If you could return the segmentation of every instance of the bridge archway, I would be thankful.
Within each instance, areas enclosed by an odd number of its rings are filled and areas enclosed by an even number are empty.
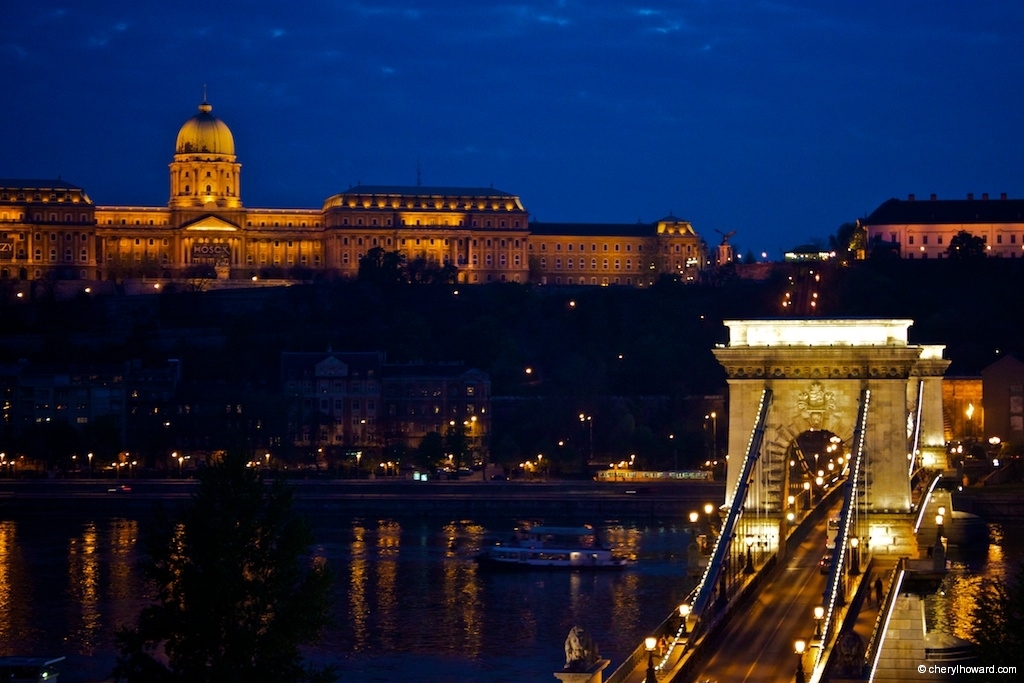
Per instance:
[[[728,476],[725,504],[731,504],[742,455],[746,453],[763,389],[772,389],[773,400],[766,420],[764,443],[748,505],[770,511],[783,510],[791,491],[790,446],[806,433],[830,433],[846,444],[852,441],[862,389],[869,389],[872,396],[865,437],[867,491],[864,503],[868,511],[905,512],[911,509],[911,473],[922,456],[944,454],[941,394],[941,377],[950,362],[942,358],[943,345],[910,345],[907,333],[913,321],[905,319],[784,319],[776,320],[725,320],[730,332],[729,343],[712,351],[726,371],[729,393]]]

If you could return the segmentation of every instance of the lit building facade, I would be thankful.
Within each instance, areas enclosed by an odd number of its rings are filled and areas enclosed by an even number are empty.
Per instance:
[[[289,437],[296,446],[314,448],[379,449],[401,443],[415,448],[429,432],[447,433],[454,428],[463,430],[471,445],[480,450],[490,436],[490,377],[484,372],[455,363],[441,364],[388,364],[381,352],[327,352],[286,352],[281,355],[282,385],[287,407]]]
[[[707,247],[688,222],[670,215],[653,223],[616,224],[554,223],[530,223],[530,281],[556,285],[613,285],[650,286],[660,275],[671,275],[690,281],[695,280],[707,261]]]
[[[357,186],[331,196],[318,208],[274,209],[244,207],[241,196],[241,169],[231,132],[206,101],[179,130],[169,171],[169,202],[163,207],[95,205],[82,188],[60,180],[0,180],[0,277],[19,279],[101,280],[145,277],[171,279],[199,275],[242,283],[255,277],[300,278],[316,273],[354,279],[361,259],[373,247],[400,252],[408,259],[456,266],[460,283],[517,282],[645,286],[664,272],[693,279],[706,262],[706,246],[688,223],[671,216],[650,225],[532,224],[518,196],[491,188],[376,186]]]
[[[962,231],[983,239],[988,256],[1016,258],[1024,255],[1024,200],[1008,199],[1004,192],[998,199],[990,199],[987,193],[977,198],[971,193],[963,200],[938,199],[933,193],[928,200],[920,200],[911,195],[905,200],[892,198],[882,204],[866,218],[858,221],[866,230],[869,250],[883,245],[897,252],[904,258],[944,258],[952,237]]]

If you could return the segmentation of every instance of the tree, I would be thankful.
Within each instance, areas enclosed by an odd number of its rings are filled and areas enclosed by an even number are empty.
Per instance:
[[[416,450],[416,456],[417,464],[425,468],[430,469],[438,467],[445,459],[445,446],[444,437],[438,432],[432,431],[426,433],[420,442]]]
[[[969,260],[983,258],[986,256],[986,246],[985,241],[982,237],[973,235],[963,229],[951,238],[946,251],[948,257],[952,259]]]
[[[257,469],[247,468],[242,456],[231,455],[201,471],[198,490],[176,520],[164,519],[147,539],[149,555],[144,568],[159,590],[158,602],[143,609],[134,628],[122,627],[116,637],[119,656],[113,675],[118,681],[173,682],[256,681],[275,682],[298,681],[323,682],[335,680],[333,669],[317,669],[302,662],[299,647],[316,639],[328,619],[329,574],[322,560],[303,560],[313,539],[309,526],[292,512],[290,493],[279,479],[267,490]]]
[[[449,426],[444,437],[444,447],[445,451],[451,458],[454,467],[457,469],[463,466],[466,462],[469,451],[469,444],[466,426],[454,420]]]
[[[857,222],[847,222],[838,227],[835,235],[829,237],[829,246],[836,254],[838,261],[845,264],[857,258],[859,253],[863,259],[867,238],[866,229]]]
[[[404,283],[408,281],[406,270],[406,259],[399,251],[386,251],[380,246],[371,248],[359,261],[358,278],[361,282],[366,282],[380,286],[384,286]]]

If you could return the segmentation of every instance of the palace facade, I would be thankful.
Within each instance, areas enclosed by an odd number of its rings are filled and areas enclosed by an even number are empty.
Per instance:
[[[952,238],[962,231],[983,239],[988,256],[1015,258],[1024,256],[1024,200],[1008,199],[1004,192],[998,199],[990,199],[987,193],[977,198],[969,193],[965,199],[939,199],[933,193],[927,201],[910,194],[906,200],[890,198],[859,223],[866,229],[868,249],[886,247],[909,259],[944,258]]]
[[[179,130],[169,171],[170,197],[166,207],[96,205],[82,188],[60,180],[0,180],[0,277],[16,279],[104,280],[143,277],[170,279],[190,277],[199,273],[240,284],[261,277],[305,279],[313,273],[354,279],[361,259],[374,246],[439,265],[455,265],[461,283],[530,282],[551,284],[648,286],[664,273],[694,280],[707,262],[707,246],[688,222],[671,216],[651,224],[532,224],[519,196],[491,188],[396,186],[356,186],[328,197],[320,208],[268,209],[244,207],[241,197],[241,169],[231,131],[205,100]]]

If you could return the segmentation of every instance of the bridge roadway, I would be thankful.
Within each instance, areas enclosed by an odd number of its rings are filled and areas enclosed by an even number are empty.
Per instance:
[[[814,635],[813,608],[822,604],[827,576],[821,573],[819,565],[825,546],[827,519],[840,510],[843,501],[839,498],[820,522],[793,551],[776,573],[755,595],[753,600],[717,635],[716,642],[708,643],[713,654],[696,669],[700,673],[684,677],[678,670],[679,658],[673,654],[657,677],[659,681],[712,681],[716,683],[735,683],[792,680],[795,674],[797,662],[794,646],[796,639],[806,640],[809,650],[804,654],[805,680],[811,681],[812,649],[819,647]],[[647,661],[645,657],[624,679],[622,683],[645,683]]]
[[[819,564],[825,545],[825,524],[821,523],[793,552],[771,582],[764,585],[741,615],[736,615],[713,646],[714,653],[705,663],[696,679],[735,683],[787,680],[796,673],[797,658],[794,652],[794,642],[801,638],[810,645],[815,644],[813,608],[822,604],[826,578],[820,571]],[[811,656],[805,655],[805,666],[809,665]],[[838,512],[839,504],[830,512]]]

